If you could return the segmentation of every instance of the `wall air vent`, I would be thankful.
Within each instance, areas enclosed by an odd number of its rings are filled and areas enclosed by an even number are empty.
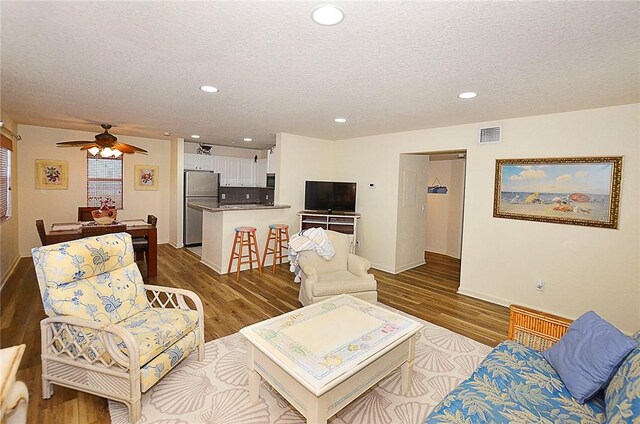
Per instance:
[[[502,126],[493,126],[491,127],[486,127],[480,128],[479,135],[479,144],[483,145],[486,144],[494,144],[501,143],[501,134]]]

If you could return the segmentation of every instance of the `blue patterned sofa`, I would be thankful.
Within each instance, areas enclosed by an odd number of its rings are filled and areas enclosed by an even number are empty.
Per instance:
[[[640,346],[636,347],[624,360],[606,389],[584,404],[580,404],[569,392],[558,374],[541,353],[561,336],[569,321],[545,314],[535,317],[533,321],[551,318],[558,321],[550,325],[555,334],[551,336],[540,335],[536,330],[527,332],[524,326],[514,325],[514,312],[512,306],[512,321],[510,325],[510,337],[520,341],[507,340],[498,345],[481,363],[476,371],[441,401],[426,419],[424,424],[443,423],[583,423],[640,423]],[[635,341],[640,343],[640,331],[634,335]],[[523,341],[537,346],[537,348],[524,346]],[[517,316],[515,321],[532,321]]]

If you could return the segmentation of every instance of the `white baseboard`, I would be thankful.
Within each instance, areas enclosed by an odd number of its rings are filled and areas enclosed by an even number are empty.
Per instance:
[[[480,293],[470,290],[459,288],[457,292],[459,294],[465,295],[474,298],[486,301],[492,303],[507,307],[514,302],[513,301],[484,294]]]
[[[208,261],[207,259],[201,258],[200,262],[208,267],[217,273],[222,275],[227,273],[225,271],[224,273],[220,266],[217,265],[212,262]]]
[[[378,270],[393,274],[397,274],[412,268],[425,264],[425,260],[420,260],[422,261],[417,261],[413,263],[404,265],[399,268],[391,268],[387,266],[374,263],[371,264],[371,267]]]
[[[2,279],[0,283],[0,292],[8,280],[15,270],[21,258],[19,254],[14,260],[10,266],[8,268],[7,272],[2,277]]]
[[[184,247],[183,243],[174,243],[173,241],[169,241],[166,243],[177,249]]]
[[[389,273],[394,274],[394,270],[392,268],[386,267],[386,266],[373,263],[371,265],[372,268],[378,270]]]
[[[425,264],[425,263],[424,259],[422,259],[409,264],[403,265],[402,267],[396,268],[394,274],[398,274],[399,273],[416,267]]]

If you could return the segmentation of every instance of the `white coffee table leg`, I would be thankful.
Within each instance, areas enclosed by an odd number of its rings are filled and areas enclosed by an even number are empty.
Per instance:
[[[408,357],[407,361],[402,365],[402,391],[404,395],[409,394],[411,387],[411,381],[415,356],[415,344],[417,336],[413,336],[410,340],[409,348]]]
[[[328,419],[327,415],[328,413],[327,406],[328,408],[326,397],[315,398],[315,396],[309,394],[308,411],[307,424],[326,424]]]
[[[253,405],[257,403],[259,399],[260,375],[255,371],[254,366],[254,351],[255,347],[250,344],[248,354],[248,375],[249,391],[250,403]]]

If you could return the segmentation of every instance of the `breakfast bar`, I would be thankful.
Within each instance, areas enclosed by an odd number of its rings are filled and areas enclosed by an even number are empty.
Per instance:
[[[261,255],[267,239],[268,225],[278,223],[287,223],[289,205],[247,204],[224,205],[216,201],[193,201],[186,206],[203,212],[201,262],[220,274],[226,274],[229,261],[235,233],[234,228],[242,226],[251,226],[256,228],[259,248]],[[248,265],[243,265],[242,269],[248,269]]]

